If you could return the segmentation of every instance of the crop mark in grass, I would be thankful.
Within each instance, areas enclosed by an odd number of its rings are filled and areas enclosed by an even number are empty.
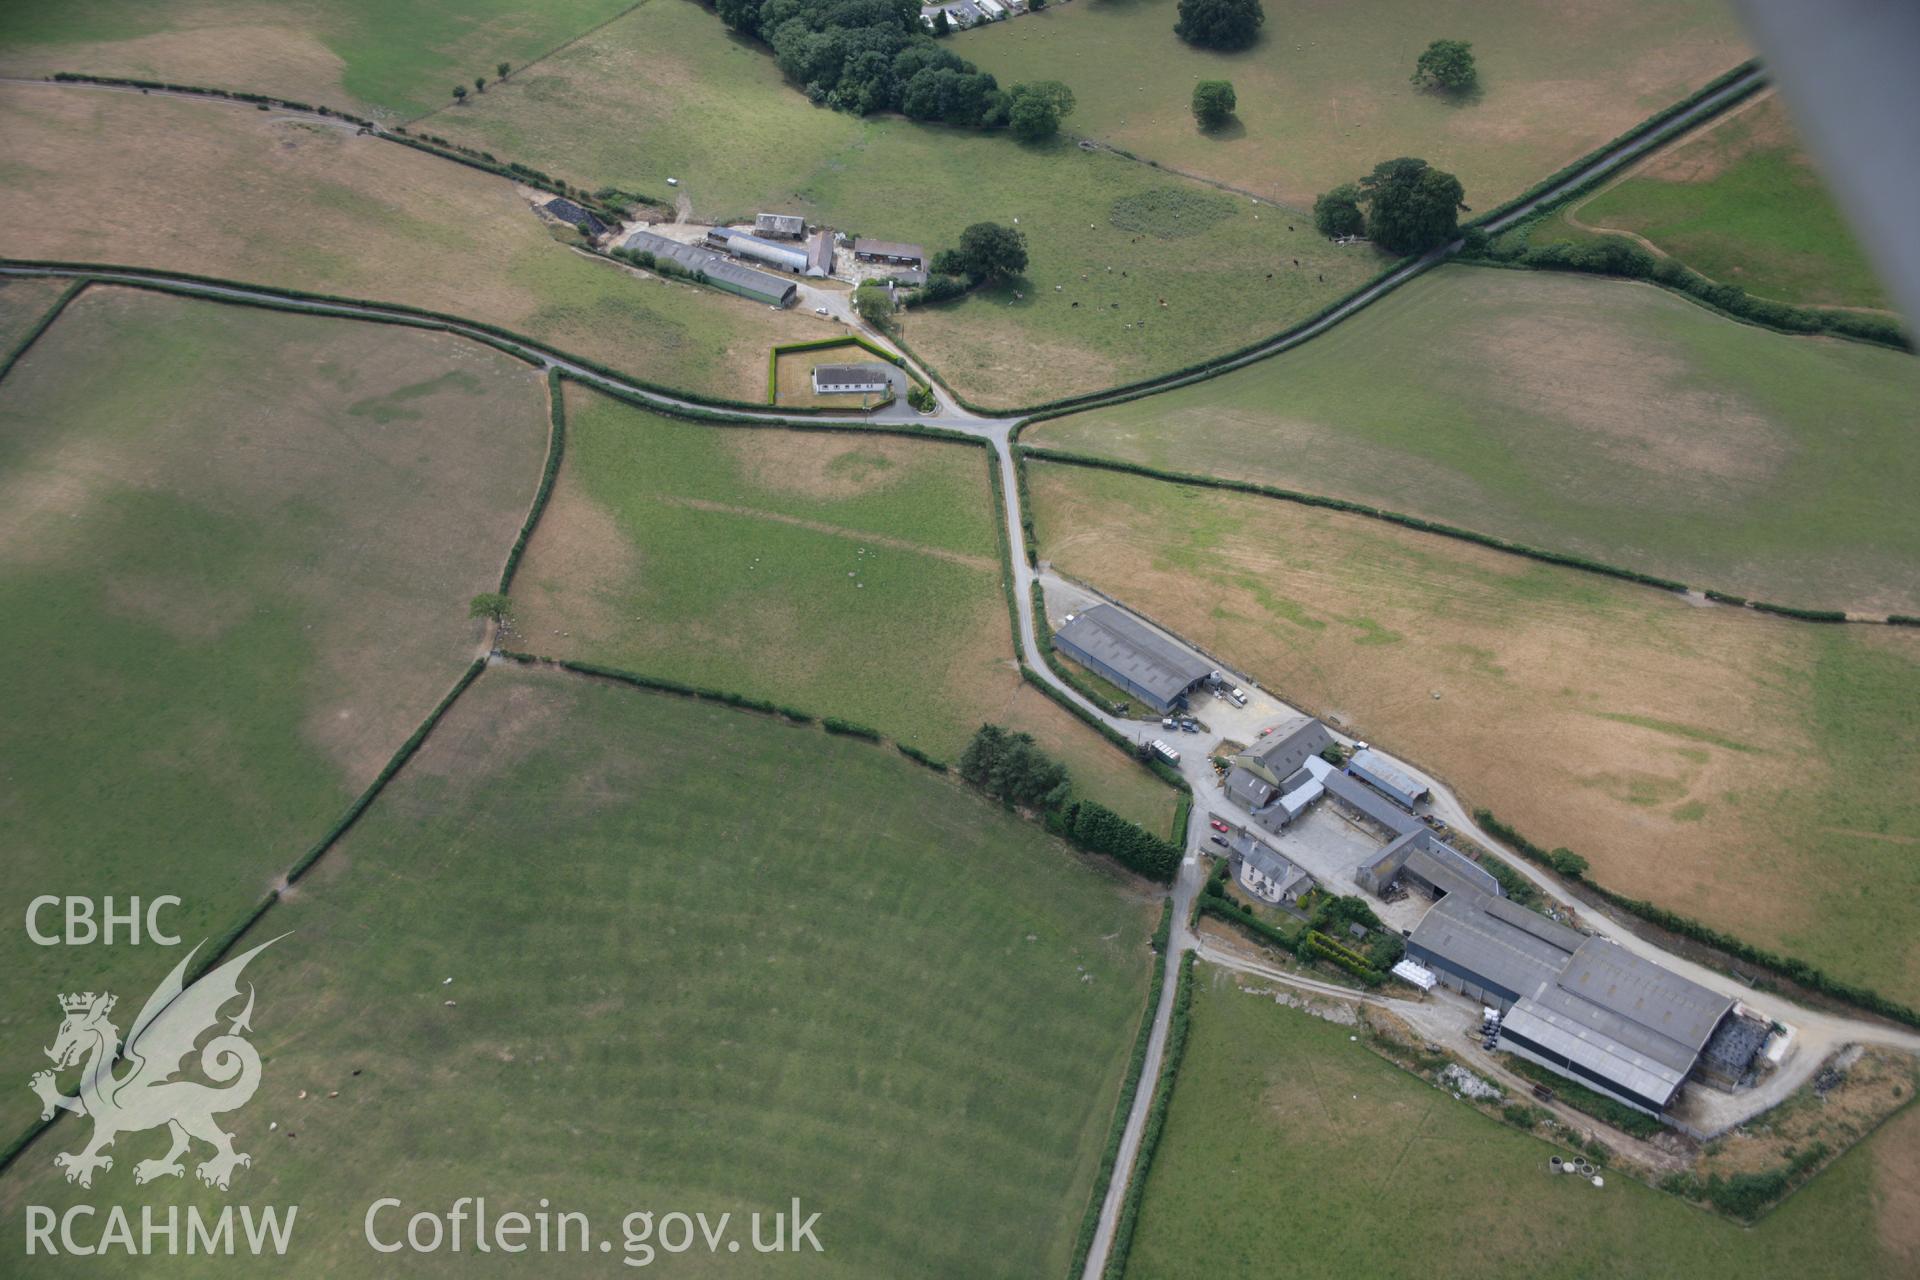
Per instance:
[[[998,561],[988,557],[976,556],[889,536],[842,527],[823,522],[746,506],[673,495],[662,495],[658,500],[664,505],[762,520],[834,536],[867,545],[882,546],[912,554],[924,555],[962,566],[996,572],[1000,569]]]
[[[1117,198],[1109,206],[1109,220],[1114,226],[1123,230],[1150,234],[1161,239],[1179,239],[1201,234],[1238,213],[1238,203],[1227,196],[1170,186],[1154,188]]]
[[[1764,754],[1763,749],[1711,730],[1637,714],[1623,713],[1595,712],[1597,718],[1648,729],[1652,731],[1720,747],[1727,750],[1751,754]]]
[[[1403,642],[1406,638],[1402,633],[1392,630],[1372,618],[1361,616],[1335,615],[1337,620],[1360,633],[1354,637],[1354,643],[1360,645],[1385,645]]]
[[[482,394],[485,388],[480,379],[465,370],[449,370],[431,379],[401,387],[382,395],[364,398],[349,405],[346,412],[353,417],[365,417],[382,424],[420,419],[425,416],[420,410],[408,407],[410,402],[428,398],[447,391],[456,391],[470,396]]]
[[[1670,815],[1675,821],[1686,822],[1697,822],[1703,820],[1708,811],[1706,805],[1698,801],[1691,801],[1673,808]]]

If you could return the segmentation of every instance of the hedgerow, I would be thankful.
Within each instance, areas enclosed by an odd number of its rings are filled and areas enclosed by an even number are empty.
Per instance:
[[[559,369],[548,368],[547,375],[550,416],[550,440],[542,476],[526,519],[511,548],[501,575],[499,590],[502,594],[508,593],[517,566],[550,497],[564,453],[566,427],[563,383]]]
[[[821,719],[821,724],[828,733],[865,739],[871,741],[879,741],[881,737],[878,731],[862,724],[831,716]]]
[[[33,326],[20,338],[0,361],[0,380],[4,379],[14,366],[49,328],[71,302],[91,283],[85,280],[78,280],[71,284],[55,301]]]

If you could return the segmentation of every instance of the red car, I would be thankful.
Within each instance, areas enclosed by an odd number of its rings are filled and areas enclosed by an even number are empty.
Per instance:
[[[1210,820],[1211,827],[1218,832],[1225,833],[1229,832],[1230,828],[1226,823],[1218,819]]]

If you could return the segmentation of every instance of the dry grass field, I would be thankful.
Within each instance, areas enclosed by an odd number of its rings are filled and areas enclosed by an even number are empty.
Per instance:
[[[524,63],[626,8],[632,0],[545,0],[534,6],[507,0],[413,0],[397,5],[376,0],[333,0],[296,4],[272,4],[249,0],[70,0],[55,5],[17,4],[0,8],[0,74],[37,76],[72,71],[248,90],[394,117],[418,114],[447,99],[451,86],[482,74],[492,80],[496,62]]]
[[[175,930],[191,941],[225,933],[366,787],[474,656],[481,630],[466,614],[470,596],[492,588],[537,484],[546,442],[545,385],[532,369],[481,346],[445,336],[94,287],[78,298],[0,385],[0,635],[10,659],[0,671],[0,827],[6,830],[0,909],[12,924],[0,939],[0,1072],[23,1083],[47,1038],[54,991],[112,986],[132,1008],[177,958],[153,947],[42,948],[19,928],[28,899],[41,894],[180,896]],[[0,1133],[10,1139],[39,1109],[23,1087],[0,1093]]]
[[[649,278],[574,253],[552,239],[513,183],[344,129],[224,105],[78,89],[0,85],[0,250],[5,256],[124,263],[419,306],[495,323],[665,385],[756,402],[764,399],[766,350],[774,343],[821,336],[824,328],[810,315],[779,312],[713,290]]]
[[[1043,556],[1246,669],[1278,695],[1419,762],[1547,848],[1565,844],[1591,860],[1595,880],[1809,961],[1912,1004],[1920,995],[1920,721],[1920,634],[1911,629],[1788,622],[1530,561],[1353,516],[1081,468],[1038,463],[1030,474]]]
[[[958,36],[951,47],[1006,82],[1061,78],[1075,91],[1079,106],[1066,127],[1158,162],[1296,205],[1395,156],[1419,156],[1461,177],[1469,205],[1490,208],[1615,136],[1750,56],[1731,8],[1716,0],[1595,0],[1573,5],[1552,0],[1391,0],[1363,5],[1300,0],[1268,2],[1262,38],[1250,51],[1226,54],[1192,48],[1175,36],[1176,0],[1067,5]],[[1418,53],[1437,38],[1470,40],[1480,73],[1481,94],[1458,103],[1408,84]],[[1195,80],[1228,78],[1237,90],[1237,119],[1211,135],[1198,130],[1188,105]]]
[[[1174,793],[1067,713],[1023,685],[1013,660],[984,454],[975,447],[881,436],[697,426],[664,419],[569,385],[569,440],[558,484],[516,577],[517,647],[736,692],[865,724],[951,763],[983,721],[1030,730],[1066,763],[1087,793],[1158,832],[1169,826]]]
[[[1022,437],[1028,442],[1347,498],[1735,594],[1804,607],[1919,614],[1920,491],[1920,359],[1859,343],[1778,334],[1728,320],[1651,284],[1460,266],[1435,270],[1298,349],[1187,388],[1039,424]]]
[[[1269,336],[1337,299],[1383,265],[1372,249],[1331,246],[1298,211],[1262,206],[1113,156],[1077,150],[1069,140],[1024,147],[1002,134],[920,125],[893,116],[859,119],[809,104],[763,49],[729,36],[712,12],[691,0],[652,0],[467,106],[442,110],[423,126],[452,139],[568,174],[584,185],[614,184],[661,196],[670,175],[698,219],[725,219],[777,208],[862,235],[947,248],[974,221],[1017,222],[1031,249],[1027,278],[904,317],[906,339],[961,393],[986,405],[1027,405],[1161,373]]]

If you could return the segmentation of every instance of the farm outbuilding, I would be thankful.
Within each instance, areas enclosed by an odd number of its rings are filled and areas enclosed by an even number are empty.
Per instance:
[[[1212,673],[1212,664],[1195,652],[1151,628],[1113,604],[1100,604],[1070,617],[1053,638],[1056,649],[1163,714],[1184,703],[1186,695],[1206,681]]]
[[[757,236],[799,240],[806,236],[806,220],[803,216],[761,212],[756,215],[754,231]]]
[[[805,250],[796,245],[775,243],[731,228],[716,227],[709,230],[706,237],[708,245],[734,255],[755,260],[797,274],[804,274],[808,264],[808,256]]]
[[[1497,1047],[1534,1061],[1638,1110],[1658,1116],[1668,1109],[1734,1007],[1734,1002],[1604,938],[1587,936],[1509,901],[1480,893],[1454,892],[1432,907],[1408,939],[1406,955],[1437,975],[1439,982],[1502,1012]]]
[[[1303,715],[1297,715],[1270,728],[1247,749],[1233,758],[1233,763],[1260,778],[1274,788],[1285,788],[1289,778],[1303,768],[1307,760],[1333,745],[1334,739],[1319,720]]]
[[[1395,766],[1379,753],[1369,749],[1363,749],[1355,752],[1348,763],[1348,771],[1399,803],[1411,809],[1429,794],[1428,788]]]
[[[870,262],[880,262],[914,268],[924,268],[926,264],[925,249],[920,245],[901,242],[892,242],[860,237],[854,241],[854,252],[857,259]]]
[[[832,275],[835,258],[835,243],[833,233],[829,228],[821,227],[807,244],[807,263],[805,273],[809,278],[826,278]]]
[[[700,246],[684,244],[647,231],[635,231],[623,243],[622,248],[649,254],[656,260],[669,262],[691,275],[696,275],[712,287],[776,307],[790,306],[797,295],[796,286],[791,282],[736,264]]]

